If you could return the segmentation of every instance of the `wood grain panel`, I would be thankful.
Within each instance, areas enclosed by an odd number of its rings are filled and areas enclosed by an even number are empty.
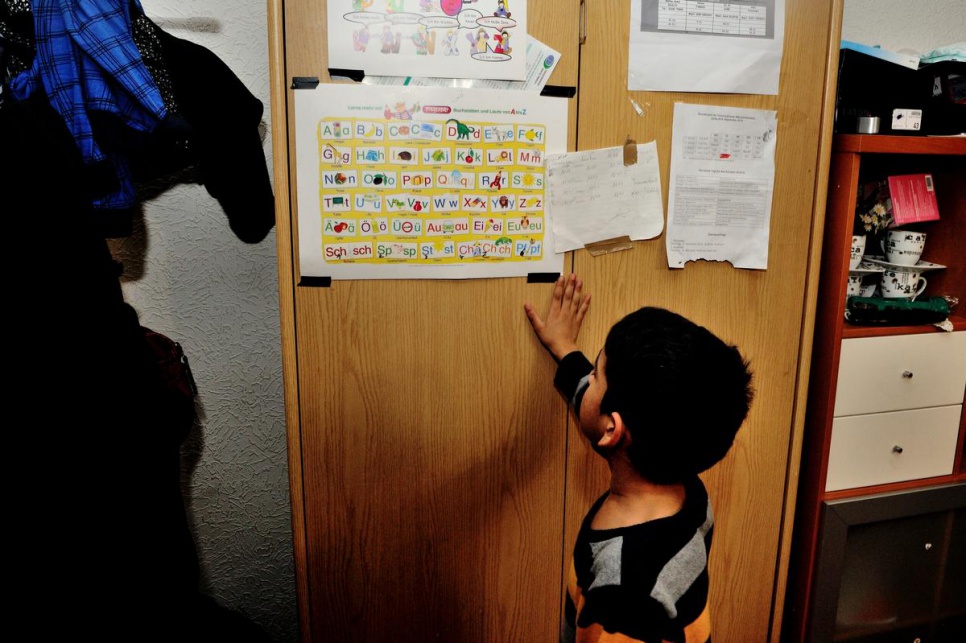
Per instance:
[[[757,397],[748,420],[727,458],[704,475],[717,515],[711,566],[714,640],[728,642],[765,641],[777,631],[772,619],[780,619],[781,594],[772,591],[781,584],[783,520],[793,432],[802,430],[795,408],[802,342],[811,337],[802,333],[807,301],[806,279],[813,236],[813,204],[819,158],[822,107],[831,20],[830,2],[789,0],[786,9],[785,43],[779,96],[629,92],[626,87],[628,3],[590,3],[587,42],[582,48],[578,138],[579,150],[620,145],[628,135],[639,142],[656,140],[661,161],[663,186],[668,186],[673,104],[683,102],[778,110],[779,129],[768,269],[764,271],[734,270],[730,265],[698,261],[674,272],[667,268],[664,238],[636,243],[632,250],[595,258],[582,251],[575,253],[575,269],[594,296],[584,347],[596,353],[613,321],[644,304],[667,307],[709,327],[726,341],[737,343],[755,370]],[[605,486],[605,471],[590,450],[581,445],[571,449],[568,457],[567,548],[573,542],[582,514]],[[637,113],[631,98],[644,110]]]
[[[282,287],[294,292],[291,335],[282,333],[285,355],[298,355],[294,374],[286,371],[286,389],[297,398],[297,407],[288,409],[289,422],[298,422],[297,436],[290,433],[290,452],[297,452],[299,475],[292,474],[293,511],[302,506],[304,525],[304,555],[296,550],[297,577],[307,588],[300,600],[304,640],[502,642],[516,640],[555,640],[559,621],[566,433],[565,403],[552,389],[553,364],[533,337],[522,310],[523,301],[545,302],[550,286],[514,279],[450,281],[336,281],[331,288],[297,287],[297,205],[292,201],[278,217],[291,217],[287,239],[280,242]],[[326,3],[303,0],[272,3],[284,12],[285,76],[318,76],[326,83]],[[577,2],[564,2],[530,1],[530,32],[564,54],[551,83],[576,86]],[[275,161],[293,169],[297,141],[287,133],[288,148]],[[293,123],[292,90],[283,88],[288,122]],[[571,100],[570,148],[575,140],[576,100]],[[294,195],[296,176],[288,172],[289,192]]]
[[[546,390],[553,373],[547,360],[533,360],[535,350],[519,303],[531,295],[526,285],[500,280],[483,283],[403,282],[372,296],[373,284],[339,282],[330,290],[300,294],[299,328],[312,327],[317,333],[299,340],[301,390],[318,393],[301,399],[311,586],[324,594],[312,596],[313,624],[326,632],[350,632],[349,640],[427,640],[478,641],[521,640],[527,631],[541,633],[539,640],[551,639],[557,616],[563,488],[564,406]]]
[[[280,278],[296,556],[304,640],[434,640],[467,641],[555,640],[562,575],[580,518],[606,482],[601,461],[570,432],[562,400],[550,389],[552,366],[532,337],[519,305],[523,301],[545,302],[550,288],[513,279],[458,282],[336,282],[331,289],[297,288],[297,211],[282,201],[279,216]],[[636,244],[634,250],[594,259],[580,251],[573,261],[596,299],[581,342],[590,355],[596,352],[612,322],[642,304],[666,306],[712,328],[751,358],[758,380],[758,401],[729,458],[704,476],[718,513],[712,569],[714,588],[715,641],[765,640],[779,628],[771,612],[783,596],[785,485],[798,469],[787,458],[800,424],[795,414],[802,345],[811,339],[801,326],[810,317],[805,285],[810,243],[814,242],[813,209],[821,110],[830,26],[828,3],[789,0],[781,93],[778,97],[626,92],[627,6],[591,2],[588,11],[589,35],[581,59],[580,149],[620,145],[626,136],[657,141],[666,185],[674,100],[779,110],[778,163],[768,272],[736,271],[725,265],[698,263],[676,272],[667,270],[662,239]],[[325,3],[269,1],[275,37],[284,42],[284,64],[273,60],[274,141],[287,140],[280,114],[293,118],[287,80],[293,76],[326,76]],[[578,2],[533,1],[529,5],[531,33],[565,54],[550,83],[576,86]],[[295,176],[287,169],[298,142],[288,137],[288,148],[276,154],[276,175],[294,194]],[[570,141],[576,141],[577,103],[571,100]],[[633,98],[644,110],[639,116],[628,99]]]
[[[267,13],[271,90],[271,118],[273,149],[273,182],[276,212],[276,237],[278,264],[280,328],[286,421],[287,458],[293,537],[293,556],[296,561],[304,561],[306,557],[306,542],[301,461],[301,436],[298,408],[297,363],[295,335],[294,280],[292,248],[292,216],[288,205],[290,200],[287,147],[288,115],[286,101],[288,83],[285,68],[285,49],[283,8],[280,0],[268,2]],[[298,606],[308,605],[309,589],[307,575],[296,574],[296,593]],[[303,640],[311,640],[311,625],[307,611],[299,609],[299,631]]]

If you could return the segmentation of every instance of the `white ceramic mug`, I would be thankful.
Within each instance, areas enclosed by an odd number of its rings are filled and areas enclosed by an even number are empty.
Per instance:
[[[857,268],[863,258],[866,244],[866,235],[853,235],[851,243],[849,269],[854,270]]]
[[[919,261],[923,252],[926,237],[925,233],[897,229],[887,231],[884,238],[884,252],[887,261],[896,265],[915,266]]]
[[[923,292],[927,284],[927,280],[916,271],[887,270],[882,273],[880,280],[880,290],[883,298],[904,299],[914,299]]]
[[[848,277],[846,292],[847,296],[857,296],[862,294],[863,286],[863,275],[859,274],[850,274]]]

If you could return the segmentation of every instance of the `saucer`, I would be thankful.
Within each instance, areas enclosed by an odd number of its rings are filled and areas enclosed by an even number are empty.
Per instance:
[[[872,263],[868,263],[864,260],[854,269],[849,270],[849,275],[861,275],[876,274],[884,272],[885,268]]]
[[[906,265],[894,264],[887,261],[882,257],[870,256],[866,256],[863,261],[880,266],[884,269],[888,269],[897,272],[923,272],[941,269],[947,268],[943,265],[921,260],[915,265],[910,266]]]

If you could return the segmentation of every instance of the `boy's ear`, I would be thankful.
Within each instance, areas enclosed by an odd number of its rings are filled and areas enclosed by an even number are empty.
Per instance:
[[[629,441],[630,435],[622,419],[620,413],[616,412],[607,413],[607,422],[603,433],[597,443],[601,449],[616,449],[625,439]]]

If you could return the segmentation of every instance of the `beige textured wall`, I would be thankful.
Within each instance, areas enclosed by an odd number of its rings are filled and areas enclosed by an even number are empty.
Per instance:
[[[297,624],[287,471],[274,230],[260,245],[246,245],[233,236],[221,207],[199,184],[176,184],[143,205],[144,220],[134,237],[111,243],[115,256],[125,264],[124,296],[139,312],[142,323],[172,336],[183,344],[200,389],[202,420],[182,451],[184,493],[202,567],[202,590],[262,626],[275,641],[297,641]],[[264,0],[141,0],[146,12],[167,32],[201,45],[216,53],[265,105],[263,128],[265,153],[271,164],[271,142],[268,138],[269,98],[266,10]]]
[[[966,3],[962,0],[845,0],[843,18],[842,39],[878,46],[895,51],[906,49],[925,54],[935,48],[966,40]]]

